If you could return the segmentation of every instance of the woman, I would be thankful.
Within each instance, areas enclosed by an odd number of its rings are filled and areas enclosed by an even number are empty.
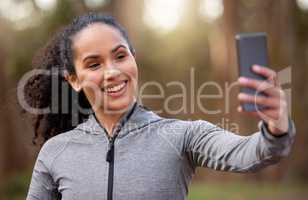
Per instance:
[[[257,103],[269,107],[261,117],[260,131],[248,137],[239,136],[224,130],[206,121],[186,121],[163,118],[139,105],[136,101],[138,69],[135,60],[135,52],[124,29],[111,17],[93,13],[89,13],[76,19],[62,30],[43,50],[35,60],[36,66],[48,70],[57,69],[64,74],[61,81],[67,81],[72,89],[80,94],[80,104],[91,106],[93,114],[78,113],[80,123],[76,128],[71,120],[74,113],[63,113],[63,103],[57,106],[62,109],[58,113],[39,114],[35,119],[35,138],[42,136],[46,142],[41,149],[34,167],[27,199],[50,199],[55,198],[70,199],[118,199],[144,200],[186,199],[189,185],[196,168],[200,166],[220,170],[234,172],[251,172],[277,162],[281,158],[288,155],[295,134],[293,122],[288,117],[285,96],[278,83],[275,72],[263,67],[254,67],[255,72],[267,77],[273,81],[264,83],[254,80],[241,78],[239,82],[243,86],[264,90],[268,96],[255,98]],[[26,90],[27,101],[35,108],[51,106],[51,88],[53,76],[36,76],[29,81]],[[254,102],[254,97],[240,94],[239,99],[243,102]],[[238,111],[254,116],[260,116],[255,112],[244,112],[240,107]],[[57,98],[62,99],[60,91]]]

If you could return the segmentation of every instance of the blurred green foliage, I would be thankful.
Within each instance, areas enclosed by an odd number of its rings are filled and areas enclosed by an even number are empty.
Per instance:
[[[31,174],[30,172],[26,172],[26,173],[17,174],[10,178],[4,184],[4,181],[0,187],[0,199],[11,200],[24,200],[26,197],[27,192],[29,184],[31,178]]]
[[[219,200],[223,199],[234,200],[297,200],[305,200],[308,195],[308,189],[307,185],[291,184],[268,183],[252,182],[243,181],[243,182],[216,183],[196,184],[192,185],[189,195],[189,200],[203,200],[207,199],[212,200]]]

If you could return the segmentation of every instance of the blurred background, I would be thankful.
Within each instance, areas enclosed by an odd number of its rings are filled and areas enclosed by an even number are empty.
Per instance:
[[[0,199],[25,199],[33,167],[39,148],[32,145],[31,141],[33,134],[30,121],[20,110],[16,96],[17,84],[21,77],[31,69],[31,59],[35,52],[45,44],[58,28],[70,22],[73,17],[92,10],[113,14],[126,29],[136,50],[140,74],[140,85],[149,81],[156,81],[164,85],[171,81],[180,81],[187,85],[189,95],[194,83],[196,88],[206,81],[215,81],[226,91],[225,84],[235,82],[238,75],[234,36],[239,32],[267,32],[270,67],[278,71],[288,68],[291,74],[287,83],[282,86],[289,95],[291,115],[296,124],[297,135],[292,154],[280,163],[255,174],[233,174],[204,169],[199,169],[193,181],[189,196],[190,200],[217,199],[264,199],[301,200],[308,199],[308,158],[307,154],[308,136],[308,125],[306,115],[308,108],[308,83],[305,78],[308,74],[308,0],[0,0],[0,150]],[[241,116],[236,112],[238,87],[229,91],[230,107],[226,108],[225,99],[203,99],[202,103],[212,110],[221,109],[219,113],[209,115],[189,106],[187,111],[174,114],[163,111],[160,115],[185,119],[204,119],[230,130],[234,124],[238,126],[238,134],[247,135],[257,131],[257,120]],[[164,98],[143,100],[143,104],[155,111],[164,107]],[[166,96],[179,93],[178,88],[164,87]],[[168,102],[169,106],[175,110],[179,108],[179,100],[173,99]],[[144,90],[145,94],[159,94],[157,88],[148,87]],[[197,99],[189,98],[186,105],[190,105]],[[208,93],[218,94],[216,90],[209,90]],[[194,80],[190,79],[193,72]]]

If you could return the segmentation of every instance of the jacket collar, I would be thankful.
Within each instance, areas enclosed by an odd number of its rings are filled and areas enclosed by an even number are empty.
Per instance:
[[[119,121],[116,125],[114,129],[113,134],[117,134],[117,137],[123,137],[132,131],[139,129],[157,121],[160,121],[162,118],[153,112],[146,109],[141,105],[137,102],[134,102],[130,107],[122,116]],[[106,134],[107,136],[107,132],[105,128],[100,124],[96,118],[94,113],[90,114],[88,119],[83,123],[78,125],[75,129],[81,130],[88,134],[92,134],[96,135],[101,134]]]

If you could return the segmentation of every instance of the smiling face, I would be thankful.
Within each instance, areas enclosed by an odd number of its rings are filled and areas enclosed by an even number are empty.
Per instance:
[[[72,46],[74,57],[75,74],[69,75],[67,79],[74,89],[77,91],[83,90],[94,111],[97,109],[104,109],[104,112],[120,112],[126,109],[135,99],[138,73],[137,66],[134,55],[129,49],[129,45],[118,30],[112,26],[100,23],[93,23],[84,28],[72,37]]]

